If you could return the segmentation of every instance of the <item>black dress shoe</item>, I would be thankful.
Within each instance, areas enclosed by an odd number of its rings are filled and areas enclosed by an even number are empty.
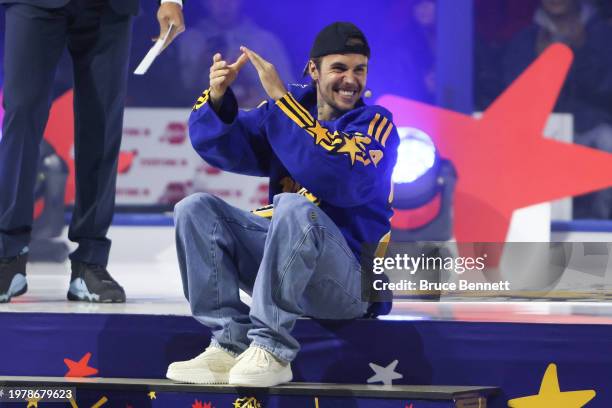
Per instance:
[[[27,253],[21,255],[9,258],[0,258],[0,303],[5,303],[10,301],[12,297],[20,296],[27,291],[26,271]]]
[[[70,286],[67,296],[70,301],[81,301],[99,303],[125,303],[126,298],[124,289],[114,280],[104,266],[73,261],[71,265],[72,272]]]

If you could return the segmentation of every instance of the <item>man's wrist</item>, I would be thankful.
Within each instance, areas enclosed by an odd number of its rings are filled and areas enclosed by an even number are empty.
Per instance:
[[[183,1],[181,0],[161,0],[161,3],[159,4],[170,3],[174,3],[180,5],[182,8],[183,4]]]
[[[272,99],[276,101],[283,98],[289,92],[286,88],[282,87],[276,91],[274,95],[271,95]]]
[[[220,94],[220,95],[216,93],[212,88],[209,93],[210,101],[211,105],[215,111],[218,111],[222,103],[224,97],[224,93]]]

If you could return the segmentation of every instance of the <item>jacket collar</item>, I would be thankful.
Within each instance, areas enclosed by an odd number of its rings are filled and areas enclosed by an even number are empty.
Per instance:
[[[289,84],[289,89],[288,89],[296,100],[310,111],[312,108],[316,108],[317,100],[317,95],[316,88],[311,84]],[[354,109],[355,109],[366,105],[361,97],[357,102]]]

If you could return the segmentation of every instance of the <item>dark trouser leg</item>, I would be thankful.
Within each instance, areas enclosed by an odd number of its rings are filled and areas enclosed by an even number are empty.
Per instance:
[[[66,41],[66,20],[62,10],[47,10],[23,4],[12,4],[6,10],[5,50],[4,61],[5,72],[4,93],[4,104],[5,113],[0,144],[0,257],[11,257],[17,255],[29,242],[33,216],[33,198],[40,143],[47,120],[50,104],[50,95],[55,69]]]
[[[73,60],[75,83],[75,145],[76,195],[74,212],[69,231],[69,239],[78,243],[80,247],[69,257],[74,261],[106,265],[110,248],[110,241],[106,236],[114,211],[116,176],[122,131],[123,114],[127,77],[131,29],[131,16],[118,16],[105,1],[94,1],[78,13],[76,22],[69,28],[68,46]]]

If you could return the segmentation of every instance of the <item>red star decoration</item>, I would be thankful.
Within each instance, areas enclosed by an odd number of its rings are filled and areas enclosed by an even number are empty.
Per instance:
[[[442,156],[451,160],[457,169],[458,176],[454,206],[455,220],[455,236],[459,242],[505,242],[511,217],[514,210],[540,203],[580,194],[612,186],[612,155],[606,152],[544,138],[542,132],[559,94],[573,58],[572,51],[566,46],[557,44],[549,47],[484,113],[480,119],[395,96],[383,96],[377,102],[393,112],[396,126],[416,127],[430,135]]]
[[[202,401],[196,399],[194,403],[192,404],[192,408],[213,408],[215,407],[212,407],[212,403],[210,402],[203,403]]]
[[[64,359],[64,362],[68,368],[68,371],[65,375],[65,377],[85,377],[92,376],[98,373],[97,369],[89,366],[89,361],[91,357],[91,352],[88,352],[77,362],[67,358]]]

